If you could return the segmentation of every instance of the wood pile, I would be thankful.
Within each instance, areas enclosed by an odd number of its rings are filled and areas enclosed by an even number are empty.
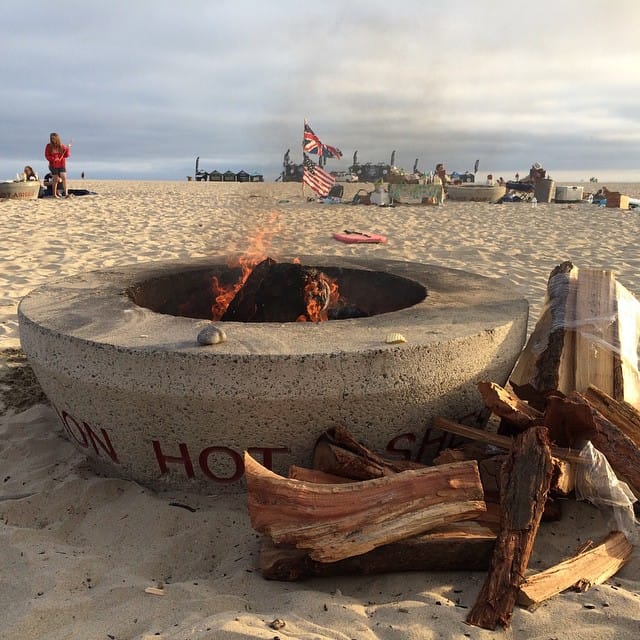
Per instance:
[[[513,372],[511,390],[489,381],[477,384],[486,409],[482,414],[493,418],[480,428],[437,417],[432,427],[464,439],[467,444],[441,452],[431,465],[389,458],[368,449],[340,425],[320,435],[313,450],[313,468],[291,467],[288,478],[271,472],[245,453],[249,516],[253,527],[264,536],[259,566],[265,579],[297,580],[313,576],[358,575],[395,571],[486,570],[486,578],[466,622],[489,630],[509,625],[516,604],[533,610],[545,600],[568,589],[583,591],[612,577],[632,556],[629,531],[613,530],[597,545],[579,548],[574,555],[535,574],[527,568],[541,522],[561,517],[556,497],[573,495],[580,479],[595,475],[594,463],[582,452],[589,443],[604,459],[608,473],[604,489],[612,495],[614,485],[628,486],[631,521],[633,496],[640,497],[640,413],[636,403],[640,395],[636,356],[632,358],[629,345],[638,338],[635,314],[620,313],[636,306],[609,273],[575,269],[570,262],[557,266],[549,280],[549,304]]]

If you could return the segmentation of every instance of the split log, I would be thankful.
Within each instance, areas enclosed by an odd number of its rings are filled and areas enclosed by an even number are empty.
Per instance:
[[[288,478],[321,484],[339,484],[352,482],[352,479],[324,472],[324,471],[302,467],[295,465],[290,465],[288,473]]]
[[[540,409],[544,408],[545,400],[554,390],[566,395],[574,391],[584,393],[589,385],[594,385],[617,400],[624,400],[640,408],[640,379],[637,350],[640,337],[638,322],[640,315],[640,302],[617,281],[611,271],[585,268],[579,269],[570,262],[564,262],[553,270],[548,282],[545,308],[510,377],[510,382],[517,395]]]
[[[382,477],[410,469],[425,468],[424,464],[403,460],[394,460],[380,456],[357,441],[345,427],[339,426],[326,430],[318,439],[314,447],[313,456],[313,467],[327,473],[357,480],[364,480]]]
[[[514,439],[510,437],[481,430],[466,426],[442,417],[435,417],[434,424],[439,430],[450,432],[463,437],[473,440],[487,443],[506,450],[510,450],[514,444]],[[577,452],[564,447],[552,446],[550,448],[553,457],[570,462],[581,464],[584,462]]]
[[[264,537],[260,555],[260,570],[264,578],[285,581],[293,581],[308,578],[347,575],[366,575],[406,571],[479,571],[488,569],[498,529],[474,522],[464,522],[443,526],[424,534],[379,547],[361,555],[329,563],[313,560],[304,549],[276,547],[269,538]]]
[[[500,470],[507,457],[505,453],[489,455],[487,453],[488,446],[475,443],[471,443],[471,446],[465,446],[454,449],[445,449],[434,461],[435,465],[447,464],[467,460],[476,460],[477,462],[486,502],[500,502],[497,498],[494,500],[493,496],[499,496],[499,482]]]
[[[601,544],[587,551],[581,553],[537,574],[527,577],[521,586],[518,598],[518,603],[532,611],[547,599],[570,588],[580,591],[585,591],[592,586],[600,584],[617,573],[620,568],[630,559],[633,547],[622,532],[611,532]]]
[[[543,413],[531,405],[525,402],[496,383],[490,382],[479,382],[477,387],[483,399],[484,403],[494,414],[502,419],[502,421],[513,428],[507,431],[514,434],[519,433],[536,424],[542,424]]]
[[[604,455],[619,479],[626,482],[636,497],[640,497],[640,449],[617,425],[610,421],[591,405],[585,397],[577,392],[573,392],[566,398],[554,398],[550,399],[545,416],[545,423],[549,428],[553,439],[571,447],[581,448],[586,441],[591,441],[594,447]]]
[[[452,448],[445,449],[433,459],[433,463],[437,465],[474,459],[479,461],[496,456],[495,448],[491,445],[486,444],[479,442],[471,441]]]
[[[631,439],[635,443],[637,447],[640,447],[640,411],[628,402],[616,400],[610,396],[594,386],[590,385],[584,394],[585,399],[608,420],[613,423]]]
[[[477,464],[473,461],[406,471],[378,479],[342,484],[317,484],[284,478],[265,468],[245,451],[244,455],[249,515],[254,529],[271,537],[275,544],[287,544],[307,550],[311,558],[323,562],[332,562],[364,553],[377,547],[422,533],[444,524],[474,518],[486,509]]]
[[[622,378],[619,331],[622,327],[618,312],[616,279],[613,272],[580,268],[575,303],[575,381],[573,389],[562,390],[567,396],[570,391],[584,392],[591,383],[611,393],[615,398],[622,398],[624,393],[624,384]]]
[[[518,436],[503,471],[505,477],[502,483],[501,503],[502,511],[501,525],[488,576],[467,619],[468,623],[484,628],[494,630],[497,624],[506,628],[509,624],[533,547],[551,482],[553,468],[548,440],[547,429],[543,427],[533,427]]]
[[[575,294],[578,271],[570,261],[565,261],[552,270],[547,283],[547,294],[544,308],[529,339],[510,376],[510,383],[517,395],[540,410],[544,409],[546,395],[551,391],[574,388],[573,347],[574,333],[567,328],[572,322],[575,305]]]
[[[554,473],[552,483],[552,490],[565,496],[569,495],[575,488],[576,483],[577,465],[560,459],[554,458]]]

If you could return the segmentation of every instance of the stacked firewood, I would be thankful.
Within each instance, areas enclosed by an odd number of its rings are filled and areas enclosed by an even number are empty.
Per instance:
[[[636,339],[636,316],[628,313],[635,299],[624,298],[624,317],[618,307],[625,292],[606,272],[578,272],[569,262],[553,271],[549,281],[549,302],[513,373],[511,390],[489,381],[477,385],[491,420],[481,429],[438,417],[433,426],[467,441],[462,447],[445,450],[429,465],[385,458],[355,440],[343,426],[322,433],[313,450],[313,469],[292,467],[287,478],[272,473],[245,453],[249,513],[253,527],[264,535],[260,567],[265,578],[294,581],[305,577],[410,570],[487,570],[487,577],[466,622],[488,629],[509,624],[516,603],[533,610],[549,597],[571,588],[583,591],[612,577],[631,557],[632,547],[624,531],[612,531],[603,541],[537,574],[526,573],[541,519],[559,517],[553,496],[572,494],[577,477],[589,477],[591,460],[581,452],[589,442],[613,469],[608,482],[628,487],[631,502],[640,495],[640,413],[632,401],[640,397],[637,370],[627,344]],[[597,323],[608,325],[605,336]]]

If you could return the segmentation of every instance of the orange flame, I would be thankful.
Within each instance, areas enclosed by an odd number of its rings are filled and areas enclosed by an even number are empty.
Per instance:
[[[241,267],[241,275],[236,283],[225,286],[221,285],[217,277],[212,277],[212,289],[214,297],[214,302],[211,309],[213,322],[219,319],[223,316],[231,302],[249,277],[256,265],[267,258],[272,239],[277,231],[276,223],[279,213],[273,211],[265,228],[257,232],[250,242],[250,246],[239,258],[229,261],[228,267]],[[299,316],[296,321],[307,321],[318,322],[328,320],[328,310],[339,303],[338,283],[324,274],[317,278],[308,280],[304,290],[304,296],[306,307],[306,315]],[[300,264],[300,260],[296,257],[292,262]]]
[[[308,279],[304,289],[304,297],[306,305],[306,315],[302,315],[297,318],[297,321],[306,321],[319,322],[328,320],[328,310],[336,306],[339,300],[338,283],[324,274],[320,274],[318,278]]]
[[[250,244],[245,253],[236,259],[228,262],[228,267],[241,267],[241,275],[236,283],[223,287],[214,275],[212,281],[212,289],[214,297],[214,302],[211,309],[213,321],[219,320],[224,314],[237,292],[241,289],[256,265],[267,257],[272,238],[277,231],[276,223],[279,216],[278,212],[273,211],[264,229],[258,231],[250,240]]]

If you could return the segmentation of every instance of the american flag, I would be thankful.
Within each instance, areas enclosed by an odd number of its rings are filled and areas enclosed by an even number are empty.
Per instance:
[[[322,197],[326,197],[336,182],[335,178],[306,156],[304,154],[303,166],[303,182],[309,186],[315,193]]]
[[[304,124],[303,147],[303,153],[317,154],[321,157],[338,159],[342,157],[342,153],[338,148],[328,145],[323,144],[305,120]]]

